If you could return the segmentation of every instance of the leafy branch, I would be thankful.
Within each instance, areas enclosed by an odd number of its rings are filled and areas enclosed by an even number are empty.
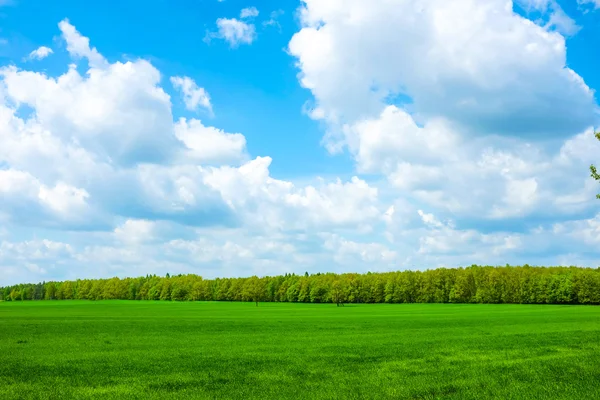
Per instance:
[[[598,172],[597,168],[593,165],[590,166],[591,176],[592,178],[598,181],[600,181],[600,175]],[[595,132],[595,135],[598,140],[600,140],[600,132]],[[600,195],[599,193],[596,197],[599,199],[600,199]]]

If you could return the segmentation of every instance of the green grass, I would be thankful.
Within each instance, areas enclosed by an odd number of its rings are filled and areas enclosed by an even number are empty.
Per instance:
[[[443,398],[460,399],[546,399],[600,399],[600,307],[566,306],[413,304],[399,305],[325,305],[264,303],[257,307],[250,303],[190,303],[114,301],[93,302],[77,301],[47,301],[43,302],[5,302],[0,305],[0,399],[49,398],[230,399],[268,398],[273,399],[384,399],[388,398],[425,399]]]

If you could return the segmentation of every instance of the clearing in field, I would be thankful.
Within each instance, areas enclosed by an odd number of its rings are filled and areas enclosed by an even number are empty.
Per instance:
[[[5,302],[0,304],[0,398],[99,398],[180,399],[189,398],[236,399],[427,398],[483,399],[536,398],[592,399],[600,396],[600,308],[580,306],[407,304],[350,305],[340,308],[331,305],[276,303],[266,303],[256,307],[251,303],[145,302],[121,301],[51,301],[47,302]]]

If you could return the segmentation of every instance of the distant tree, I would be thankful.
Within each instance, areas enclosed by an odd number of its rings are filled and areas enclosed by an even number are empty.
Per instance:
[[[171,282],[169,278],[168,278],[164,280],[163,281],[160,293],[160,300],[171,300]]]
[[[263,300],[265,296],[265,287],[266,289],[265,281],[257,277],[258,276],[253,276],[247,280],[243,288],[244,297],[248,300],[254,301],[258,307],[259,301]]]
[[[20,291],[15,288],[15,289],[12,290],[10,294],[10,298],[12,301],[16,301],[21,300],[21,291]]]
[[[332,285],[331,289],[331,293],[332,301],[335,302],[337,307],[342,306],[344,306],[344,290],[343,292],[342,284],[340,280],[335,280]]]
[[[316,273],[308,276],[291,274],[271,277],[225,278],[206,280],[196,275],[175,275],[167,278],[154,275],[137,278],[112,278],[14,285],[0,288],[0,297],[6,301],[80,299],[99,300],[110,299],[153,300],[254,301],[257,305],[261,301],[335,303],[339,306],[348,303],[475,303],[578,304],[600,304],[600,268],[596,269],[572,267],[532,267],[527,265],[515,267],[472,266],[465,268],[442,268],[423,271],[402,271],[382,273],[348,274]]]
[[[54,282],[48,282],[50,283],[46,283],[45,299],[48,300],[52,300],[56,298],[56,287]]]
[[[591,165],[590,168],[592,178],[596,180],[596,181],[600,181],[600,175],[598,172],[597,168],[593,165]],[[595,135],[598,140],[600,140],[600,132],[596,132]],[[600,194],[599,195],[598,193],[597,198],[600,199]]]

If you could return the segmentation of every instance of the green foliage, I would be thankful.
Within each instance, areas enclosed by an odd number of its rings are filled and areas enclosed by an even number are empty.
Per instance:
[[[592,178],[598,181],[600,181],[600,175],[598,172],[597,168],[593,165],[590,166],[591,176]],[[599,141],[600,139],[600,132],[595,132],[595,136]],[[599,195],[598,193],[597,198],[600,199],[600,194]]]
[[[390,399],[600,399],[600,340],[600,307],[519,305],[440,304],[347,304],[343,309],[315,304],[265,303],[257,308],[251,303],[98,301],[59,301],[0,302],[0,399]],[[369,283],[370,276],[355,275],[369,291],[377,294],[378,286]],[[331,282],[342,293],[347,289],[340,275]],[[445,296],[441,280],[431,279],[429,285],[441,291],[437,295]],[[395,288],[411,280],[399,280],[386,293],[405,296]],[[496,279],[478,271],[472,274],[474,281]],[[552,277],[567,275],[548,275],[546,286],[561,285]],[[157,281],[151,276],[148,281],[130,280],[136,285]],[[173,287],[178,278],[183,284],[187,277],[171,277]],[[204,281],[195,281],[196,288],[206,288]],[[571,283],[575,286],[592,284],[578,280]],[[418,272],[411,275],[421,285]],[[231,286],[244,281],[228,280]],[[287,276],[280,280],[305,278]],[[497,296],[488,290],[484,296]],[[319,279],[329,279],[326,273]],[[129,285],[123,289],[129,295]]]
[[[521,267],[510,267],[473,266],[465,268],[358,274],[353,273],[343,274],[324,273],[309,275],[288,274],[274,277],[224,278],[205,280],[196,275],[182,275],[163,277],[152,275],[136,278],[119,278],[24,284],[0,288],[4,301],[71,299],[84,300],[228,301],[267,302],[334,303],[484,303],[559,304],[600,304],[600,269],[569,267],[531,267],[526,265]]]

